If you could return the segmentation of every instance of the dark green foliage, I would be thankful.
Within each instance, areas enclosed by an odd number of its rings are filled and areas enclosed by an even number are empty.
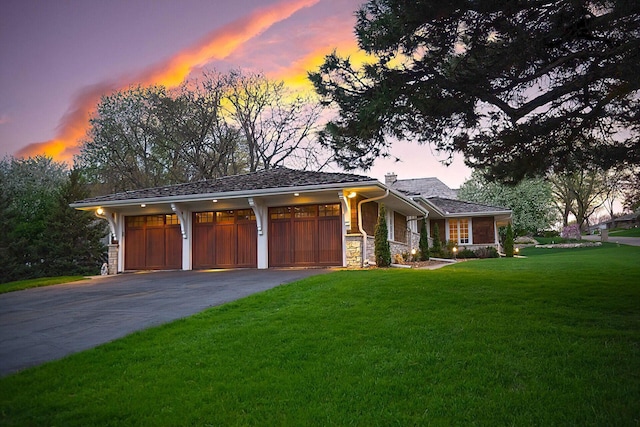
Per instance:
[[[68,181],[56,192],[56,203],[50,217],[47,236],[48,261],[45,266],[46,276],[71,275],[92,275],[99,274],[102,263],[106,261],[106,246],[100,241],[107,235],[107,226],[105,221],[96,218],[91,212],[79,211],[69,207],[70,203],[80,200],[89,196],[79,170],[75,169],[70,172]]]
[[[103,246],[99,239],[104,236],[104,224],[87,213],[75,211],[67,204],[87,196],[76,170],[69,175],[65,165],[46,157],[37,157],[26,159],[6,158],[0,162],[0,184],[2,188],[0,199],[0,282],[5,282],[56,275],[83,274],[97,273],[102,262]]]
[[[491,178],[511,181],[553,170],[575,170],[594,165],[607,169],[618,163],[640,165],[640,121],[638,115],[640,44],[640,3],[636,0],[609,0],[534,2],[399,0],[370,0],[357,11],[356,33],[361,48],[376,58],[374,62],[358,69],[335,53],[327,57],[318,72],[309,75],[324,104],[338,107],[339,116],[328,124],[320,139],[335,150],[339,162],[346,168],[369,168],[377,157],[389,155],[393,139],[404,139],[427,143],[444,152],[461,152],[470,167],[489,167]]]
[[[462,259],[478,258],[476,252],[470,249],[465,248],[458,251],[457,258]]]
[[[442,246],[442,240],[441,242],[439,227],[437,223],[434,224],[433,235],[433,247],[431,251],[434,257],[441,257],[443,253]]]
[[[514,255],[514,237],[512,227],[510,222],[507,226],[505,238],[504,243],[504,247],[505,253],[507,257],[513,257]]]
[[[424,261],[429,259],[429,247],[428,234],[426,222],[427,222],[427,218],[424,218],[422,221],[420,232],[419,248],[420,254],[420,261]]]
[[[383,204],[380,207],[378,219],[375,229],[374,239],[376,264],[380,267],[388,267],[391,263],[391,256],[390,245],[388,241],[388,230],[386,222],[386,210]]]
[[[498,258],[499,254],[496,248],[494,247],[488,246],[488,247],[476,249],[474,252],[478,258]]]

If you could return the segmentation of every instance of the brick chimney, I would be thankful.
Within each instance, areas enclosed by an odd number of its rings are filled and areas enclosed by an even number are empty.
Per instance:
[[[393,186],[393,185],[397,180],[397,176],[394,172],[390,172],[390,173],[385,174],[385,185],[389,186]]]

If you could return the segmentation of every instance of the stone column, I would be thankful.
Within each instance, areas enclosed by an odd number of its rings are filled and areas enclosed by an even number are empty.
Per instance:
[[[111,275],[117,274],[118,270],[118,255],[119,243],[113,243],[108,245],[108,274]]]

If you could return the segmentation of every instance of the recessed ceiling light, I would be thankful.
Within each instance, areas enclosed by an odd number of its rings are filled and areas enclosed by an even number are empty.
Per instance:
[[[294,196],[298,197],[300,194],[296,192],[295,194],[294,192]]]
[[[141,208],[145,208],[146,206],[146,204],[141,204],[141,206],[140,204]]]
[[[98,208],[96,211],[96,212],[98,215],[102,215],[104,212],[103,208]]]
[[[356,192],[352,191],[348,194],[348,196],[346,197],[350,198],[354,198],[356,196]]]
[[[218,199],[213,199],[212,201],[213,203],[217,203],[218,201]]]

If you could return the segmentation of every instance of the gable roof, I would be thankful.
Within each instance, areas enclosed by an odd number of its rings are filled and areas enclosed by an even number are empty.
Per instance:
[[[73,203],[72,206],[95,204],[105,202],[135,200],[152,199],[203,194],[219,194],[283,188],[297,188],[338,184],[364,183],[377,182],[375,179],[365,176],[342,173],[333,173],[296,170],[283,167],[273,168],[273,169],[188,183],[129,191],[101,196],[84,199]]]
[[[392,188],[402,192],[408,195],[419,195],[425,198],[438,197],[453,199],[457,199],[457,191],[450,188],[436,177],[428,177],[427,178],[407,179],[396,180],[389,186]]]

